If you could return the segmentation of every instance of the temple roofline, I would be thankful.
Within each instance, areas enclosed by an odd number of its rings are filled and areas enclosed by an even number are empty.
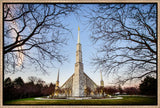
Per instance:
[[[63,88],[63,87],[70,79],[71,78],[74,76],[74,72],[71,77],[67,78],[69,79],[65,81],[65,83],[59,88]],[[89,78],[98,88],[98,86],[87,74],[83,72],[86,77]]]
[[[69,77],[68,80],[64,81],[66,82],[59,88],[62,88],[70,79],[71,78],[75,75],[74,74],[73,72],[72,76]]]
[[[85,72],[84,75],[86,75],[98,88],[98,85],[88,76]]]

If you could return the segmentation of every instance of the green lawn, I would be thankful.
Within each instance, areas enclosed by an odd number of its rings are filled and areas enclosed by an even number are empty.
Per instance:
[[[123,99],[109,100],[99,100],[101,99],[94,100],[96,99],[88,100],[37,100],[33,98],[28,98],[15,100],[9,101],[4,102],[4,105],[22,104],[32,104],[30,105],[37,104],[41,104],[50,105],[48,104],[57,105],[156,105],[157,103],[156,97],[149,97],[133,96],[123,96]]]

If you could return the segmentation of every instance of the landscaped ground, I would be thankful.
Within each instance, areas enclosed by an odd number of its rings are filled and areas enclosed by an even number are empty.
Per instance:
[[[109,99],[110,100],[106,99],[107,100],[98,99],[82,100],[37,100],[34,98],[28,98],[15,100],[9,101],[4,102],[4,105],[8,105],[11,104],[9,105],[18,104],[33,104],[31,105],[36,104],[42,104],[49,105],[47,104],[60,105],[156,105],[157,103],[157,98],[155,97],[151,97],[135,96],[123,96],[122,95],[123,99],[117,99],[113,100]]]

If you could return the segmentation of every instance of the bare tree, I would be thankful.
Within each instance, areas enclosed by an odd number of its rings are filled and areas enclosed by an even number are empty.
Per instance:
[[[16,72],[18,68],[15,68],[18,66],[22,68],[26,67],[24,66],[25,61],[29,62],[33,67],[33,64],[36,68],[43,72],[46,72],[46,68],[51,64],[54,64],[55,61],[62,63],[66,58],[64,54],[62,54],[60,48],[64,45],[66,44],[66,39],[64,34],[69,31],[66,27],[66,26],[63,19],[68,15],[76,11],[77,5],[71,4],[5,4],[3,5],[4,11],[3,17],[4,25],[4,49],[3,47],[4,55],[4,65],[5,73],[10,72]]]
[[[28,78],[29,82],[31,82],[35,84],[44,85],[45,84],[45,80],[44,82],[41,78],[38,78],[34,76],[29,76]]]
[[[116,74],[119,78],[119,82],[124,83],[129,80],[136,79],[140,79],[144,77],[149,74],[156,75],[157,70],[156,67],[157,63],[156,61],[157,51],[156,47],[157,41],[157,27],[156,23],[157,19],[157,5],[155,4],[100,4],[94,9],[87,16],[92,33],[91,39],[96,43],[99,45],[97,54],[93,59],[93,64],[97,69],[100,68],[108,75],[112,74]]]

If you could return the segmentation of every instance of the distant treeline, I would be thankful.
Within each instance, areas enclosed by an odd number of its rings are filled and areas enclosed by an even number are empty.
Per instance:
[[[39,78],[31,76],[31,77],[27,78],[29,79],[29,81],[25,83],[21,77],[16,78],[13,82],[9,77],[4,80],[3,93],[3,99],[4,101],[8,100],[25,98],[36,97],[48,96],[55,93],[55,84],[50,83],[48,86],[45,82]],[[157,95],[157,79],[153,78],[155,77],[148,76],[143,80],[142,80],[138,87],[126,87],[122,88],[119,84],[119,86],[113,86],[97,87],[95,91],[93,91],[95,95],[99,95],[100,94],[105,95],[109,94],[110,95],[121,95],[119,94],[128,95]],[[88,97],[91,93],[91,89],[89,88],[88,88],[84,90]],[[60,89],[59,87],[59,91],[64,91]]]
[[[45,84],[45,82],[39,78],[35,77],[29,77],[29,82],[27,82],[25,83],[21,77],[16,78],[13,82],[10,77],[9,79],[9,77],[4,80],[3,97],[4,102],[6,100],[19,99],[24,98],[35,97],[42,96],[46,96],[51,94],[54,93],[55,89],[55,84],[50,83],[49,85]]]

